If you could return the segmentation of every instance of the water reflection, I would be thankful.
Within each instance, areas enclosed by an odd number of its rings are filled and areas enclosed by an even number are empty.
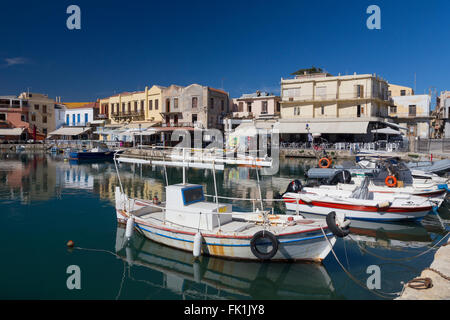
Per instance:
[[[284,263],[273,263],[243,262],[227,260],[210,257],[201,257],[201,261],[196,261],[190,253],[163,246],[148,240],[138,234],[134,236],[128,246],[124,236],[126,229],[118,227],[116,237],[116,253],[131,266],[136,265],[142,266],[159,272],[160,279],[153,279],[154,283],[162,284],[162,288],[169,290],[186,298],[215,299],[245,298],[258,299],[329,299],[335,297],[335,291],[331,278],[323,265],[314,264]],[[131,280],[137,280],[131,275]]]

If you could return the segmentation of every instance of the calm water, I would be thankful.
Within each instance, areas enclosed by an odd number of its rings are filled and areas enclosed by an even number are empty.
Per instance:
[[[0,299],[384,299],[352,281],[341,269],[331,253],[322,265],[295,263],[258,263],[240,262],[204,257],[195,263],[191,254],[165,247],[144,239],[138,234],[134,235],[130,247],[123,246],[123,229],[116,227],[113,191],[118,182],[113,163],[93,163],[81,164],[65,162],[62,157],[42,154],[0,154],[0,234],[2,263],[0,267]],[[338,240],[335,250],[339,259],[354,276],[364,283],[370,275],[366,272],[369,265],[378,265],[381,270],[381,292],[397,292],[401,290],[401,281],[405,282],[419,275],[422,269],[431,263],[434,251],[414,260],[398,262],[376,258],[367,251],[389,259],[414,256],[430,247],[447,232],[435,216],[429,216],[420,223],[377,224],[361,223],[352,227],[352,239]],[[144,167],[123,164],[121,168],[121,180],[129,195],[143,198],[164,197],[163,171],[158,167]],[[218,194],[245,198],[257,198],[256,171],[246,168],[232,167],[217,173]],[[277,192],[284,192],[290,180],[303,176],[304,169],[313,164],[300,160],[287,160],[282,162],[279,175],[262,178],[262,192],[264,198],[273,198]],[[204,184],[207,194],[214,194],[212,173],[204,170],[189,170],[188,182]],[[71,265],[78,265],[81,271],[81,290],[69,290],[66,285],[67,269]],[[182,171],[178,168],[168,169],[169,184],[181,181]],[[72,239],[76,246],[105,251],[79,250],[68,250],[65,243]],[[449,207],[445,204],[439,210],[441,218],[448,222],[450,218]],[[250,204],[234,203],[241,210],[249,209]],[[283,206],[277,203],[275,210],[282,213]]]

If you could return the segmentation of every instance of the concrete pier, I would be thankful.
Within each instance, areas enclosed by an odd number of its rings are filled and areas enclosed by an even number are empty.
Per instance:
[[[430,278],[433,286],[430,288],[417,290],[406,285],[405,289],[400,297],[395,300],[450,300],[450,280],[446,279],[434,271],[427,269],[425,269],[418,278]],[[441,246],[435,254],[434,260],[429,268],[436,270],[445,276],[450,278],[450,238],[446,246]]]

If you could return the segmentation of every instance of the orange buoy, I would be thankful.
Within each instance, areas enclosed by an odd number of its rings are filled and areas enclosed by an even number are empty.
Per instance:
[[[74,242],[71,240],[69,240],[66,245],[68,245],[66,246],[71,248],[74,247]]]
[[[397,178],[394,176],[387,176],[385,180],[385,184],[389,187],[396,187],[397,185]]]
[[[331,159],[324,157],[319,160],[319,167],[322,168],[328,168],[330,167],[332,162]]]

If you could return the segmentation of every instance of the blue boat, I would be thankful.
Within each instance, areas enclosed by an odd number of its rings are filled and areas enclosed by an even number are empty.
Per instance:
[[[69,160],[113,160],[116,151],[97,147],[90,150],[77,151],[73,151],[69,152]],[[116,152],[119,154],[123,152],[123,151],[124,150]]]

